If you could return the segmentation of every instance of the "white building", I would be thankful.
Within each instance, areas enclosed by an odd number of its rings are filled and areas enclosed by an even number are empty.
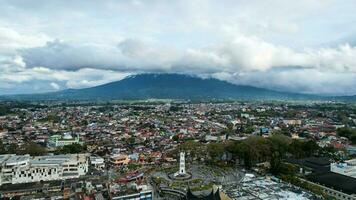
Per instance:
[[[250,117],[250,115],[246,113],[241,113],[241,117],[243,118],[247,118],[246,119]]]
[[[8,183],[12,184],[44,181],[57,180],[69,179],[74,178],[79,178],[79,176],[84,175],[88,172],[88,156],[85,154],[68,154],[64,155],[42,156],[32,157],[29,155],[21,155],[7,154],[5,155],[0,155],[0,185]]]
[[[105,168],[105,163],[103,158],[98,156],[90,156],[90,165],[95,168],[99,170],[104,170]]]
[[[74,137],[69,133],[64,133],[64,135],[54,135],[49,138],[48,143],[48,147],[61,147],[67,145],[76,144],[82,144],[84,143],[80,141],[79,134],[75,137]]]
[[[345,161],[341,163],[331,163],[330,168],[331,171],[335,173],[337,173],[354,178],[356,178],[356,159],[350,159],[352,160]]]

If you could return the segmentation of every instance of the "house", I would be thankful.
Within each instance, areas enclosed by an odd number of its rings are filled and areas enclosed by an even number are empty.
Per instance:
[[[109,160],[110,164],[117,167],[120,166],[127,165],[130,161],[129,156],[125,154],[115,154],[111,156],[110,156]]]
[[[105,169],[105,166],[104,159],[98,156],[92,155],[92,157],[91,155],[89,159],[90,161],[90,165],[96,169],[101,170]]]

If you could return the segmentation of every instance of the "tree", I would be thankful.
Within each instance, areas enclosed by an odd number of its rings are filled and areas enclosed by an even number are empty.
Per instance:
[[[279,170],[280,174],[282,174],[292,176],[296,173],[298,169],[295,165],[287,163],[282,163],[280,166]]]
[[[28,142],[23,145],[21,153],[24,154],[30,154],[32,156],[36,156],[43,155],[46,151],[46,149],[40,145],[36,143],[32,142]]]
[[[268,141],[264,138],[260,136],[252,136],[254,137],[250,137],[245,140],[249,150],[251,158],[253,163],[264,161],[266,161],[269,156],[270,158],[271,153],[271,149],[269,141]]]
[[[75,144],[67,145],[66,145],[58,149],[57,148],[57,153],[66,154],[71,154],[80,153],[86,150],[86,146],[83,146],[77,143],[73,143]]]
[[[179,136],[178,135],[174,135],[172,138],[173,141],[178,141],[179,140]]]
[[[355,133],[354,132],[353,130],[349,128],[344,127],[342,128],[338,128],[337,131],[337,135],[341,137],[345,137],[348,138]]]
[[[240,144],[243,142],[237,141],[238,142],[230,141],[227,143],[226,150],[231,153],[233,158],[236,159],[240,157],[242,157],[243,153],[242,152],[242,147],[241,149]]]
[[[20,153],[18,145],[16,143],[12,143],[8,146],[7,151],[7,153],[10,154],[16,154]]]
[[[308,140],[308,141],[303,143],[303,149],[305,153],[306,156],[311,156],[316,152],[317,152],[319,148],[318,144],[314,141],[312,140]]]
[[[250,126],[246,127],[246,129],[244,131],[245,134],[252,134],[254,131],[254,127],[253,126]]]
[[[349,138],[352,143],[352,144],[356,144],[356,133],[354,133],[354,134],[349,137],[351,138]]]
[[[50,114],[45,118],[40,120],[40,121],[49,122],[55,123],[59,123],[61,119],[60,118],[60,117],[54,114]]]
[[[88,125],[88,121],[86,120],[81,120],[80,123],[81,126],[87,126]]]
[[[279,134],[275,134],[268,138],[271,143],[272,151],[277,151],[281,153],[283,153],[287,151],[288,147],[292,141],[291,141],[290,137],[284,136],[286,135]]]
[[[6,149],[4,145],[2,140],[0,138],[0,154],[6,154]]]
[[[242,141],[232,142],[228,142],[226,146],[226,150],[231,153],[233,158],[242,161],[243,159],[246,168],[250,168],[255,164],[259,162],[264,162],[269,161],[271,166],[271,172],[274,174],[279,174],[283,169],[283,159],[288,151],[296,157],[300,158],[313,155],[317,151],[319,150],[319,146],[313,140],[303,141],[297,140],[293,140],[285,135],[277,134],[267,138],[259,136],[252,136]],[[218,148],[215,143],[208,145],[208,150],[210,157],[215,158],[218,154],[220,148],[224,153],[224,146]]]
[[[131,138],[127,138],[126,143],[132,145],[133,143],[134,145],[136,141],[135,137],[129,137]]]
[[[225,150],[224,145],[220,143],[210,143],[207,148],[209,156],[211,157],[213,161],[219,160],[222,156]]]
[[[353,144],[356,144],[356,130],[354,129],[343,127],[345,128],[341,128],[337,129],[337,133],[339,136],[348,138]]]
[[[315,152],[319,150],[319,147],[314,140],[303,141],[297,140],[293,140],[291,144],[289,146],[288,151],[292,154],[297,158],[301,158],[310,156],[314,154]]]
[[[11,112],[8,106],[2,105],[0,105],[0,116],[6,115],[10,113],[11,113]]]
[[[268,140],[262,137],[258,136],[252,136],[254,137],[250,137],[243,141],[236,142],[232,142],[228,143],[227,148],[227,149],[232,155],[234,159],[238,159],[241,161],[243,160],[246,167],[247,168],[249,168],[253,166],[256,162],[265,161],[271,156],[271,149],[270,144]]]
[[[339,111],[337,115],[342,124],[349,124],[351,120],[347,117],[347,113],[343,112],[344,111]]]
[[[281,157],[283,156],[277,151],[276,151],[272,153],[270,161],[270,169],[271,173],[276,175],[279,174],[279,173],[281,169],[282,161]]]
[[[291,139],[288,137],[284,135],[280,134],[274,134],[276,135],[272,135],[269,139],[271,147],[271,151],[272,153],[270,159],[270,166],[271,166],[270,170],[272,174],[277,174],[281,171],[282,165],[282,159],[287,151],[288,147],[288,146],[291,142]]]
[[[199,150],[199,147],[197,147],[201,144],[199,144],[193,140],[188,140],[190,141],[187,141],[180,145],[180,148],[181,150],[190,154],[190,158],[194,158],[197,154]]]

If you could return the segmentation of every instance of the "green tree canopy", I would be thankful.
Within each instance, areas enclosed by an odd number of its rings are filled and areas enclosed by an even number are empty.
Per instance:
[[[86,150],[86,146],[81,145],[77,143],[73,143],[75,144],[67,145],[66,145],[58,149],[57,148],[57,153],[66,154],[70,154],[81,153],[85,151]]]
[[[21,149],[23,150],[19,151],[23,154],[30,154],[31,156],[35,156],[44,155],[42,154],[46,153],[46,149],[42,146],[36,143],[32,142],[28,142],[24,144]]]
[[[337,129],[337,133],[339,136],[348,138],[353,144],[356,144],[356,129],[354,129],[343,127],[345,128],[341,128]]]
[[[220,143],[210,143],[209,145],[208,143],[207,149],[208,153],[213,160],[217,160],[222,157],[223,154],[225,149],[224,144]]]

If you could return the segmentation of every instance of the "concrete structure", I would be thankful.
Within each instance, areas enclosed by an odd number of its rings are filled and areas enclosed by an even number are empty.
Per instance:
[[[84,175],[88,172],[88,158],[86,154],[70,154],[64,155],[42,156],[32,157],[29,155],[21,155],[7,154],[5,155],[0,155],[0,185],[7,183],[12,184],[34,182],[56,180],[62,180],[66,179],[79,178],[79,176]]]
[[[125,183],[124,185],[117,185],[115,182],[114,184],[110,186],[111,197],[113,197],[110,199],[117,200],[152,200],[154,195],[153,196],[153,191],[151,186],[145,184],[141,185],[133,184],[129,184]]]
[[[96,169],[100,170],[104,170],[105,168],[105,164],[104,159],[98,156],[90,156],[90,165]]]
[[[180,158],[179,171],[175,173],[175,176],[184,176],[186,175],[185,164],[185,153],[183,152],[180,153]]]
[[[115,196],[111,198],[114,200],[152,200],[153,198],[153,194],[152,190],[143,190],[145,191],[136,192],[138,193],[127,194],[119,196]]]
[[[332,163],[331,162],[330,169],[332,172],[340,174],[354,178],[356,178],[356,159],[352,159],[352,160],[345,161],[341,163]]]
[[[117,154],[110,156],[109,162],[114,166],[119,167],[117,166],[127,165],[130,161],[129,156],[125,154]]]
[[[62,137],[62,135],[54,135],[49,138],[48,143],[48,147],[52,147],[56,148],[57,147],[61,147],[67,145],[76,144],[74,143],[82,144],[82,142],[80,142],[79,135],[75,136],[77,137],[71,137],[73,136],[69,133],[65,133]]]
[[[307,180],[303,179],[299,179],[303,182],[306,182],[312,185],[319,187],[323,192],[332,197],[339,200],[356,200],[356,196],[353,194],[348,194],[325,186],[317,183],[311,182]]]
[[[350,145],[346,146],[347,153],[350,155],[356,155],[356,146],[355,146]]]
[[[301,120],[291,119],[286,119],[282,121],[284,122],[283,123],[287,125],[301,125],[302,123],[302,121]]]

